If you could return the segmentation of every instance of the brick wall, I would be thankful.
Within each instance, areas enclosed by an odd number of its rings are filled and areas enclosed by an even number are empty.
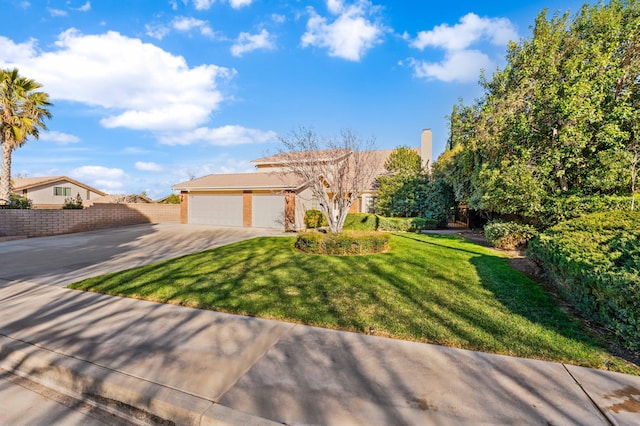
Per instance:
[[[87,231],[98,229],[109,228],[146,223],[179,222],[180,218],[180,206],[173,204],[95,204],[90,207],[82,210],[42,209],[24,210],[0,209],[0,237],[7,236],[18,236],[37,237]]]

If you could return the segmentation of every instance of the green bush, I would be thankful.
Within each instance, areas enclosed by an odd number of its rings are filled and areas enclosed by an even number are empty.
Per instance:
[[[32,209],[32,200],[25,197],[14,194],[10,194],[8,202],[3,208],[10,209]]]
[[[515,222],[507,222],[498,220],[494,220],[487,223],[484,227],[484,233],[487,240],[491,245],[497,248],[507,250],[512,250],[526,247],[528,242],[538,234],[537,230],[533,226],[522,224]]]
[[[399,218],[379,217],[379,224],[378,229],[382,231],[397,232],[395,231],[414,232],[426,229],[436,229],[438,224],[437,219],[415,218]]]
[[[378,232],[345,232],[337,234],[329,234],[318,232],[308,232],[298,235],[294,246],[299,250],[306,253],[339,256],[345,256],[369,254],[380,253],[388,250],[389,244],[390,234]]]
[[[378,218],[375,214],[367,213],[351,213],[347,215],[343,228],[343,230],[366,231],[374,231],[378,229]]]
[[[304,217],[304,222],[307,229],[312,229],[324,226],[328,226],[328,223],[324,215],[320,210],[315,209],[311,209],[306,211]]]
[[[622,344],[632,350],[640,350],[640,212],[620,211],[592,214],[561,223],[548,229],[530,242],[529,247],[531,255],[542,262],[549,276],[556,284],[563,295],[574,303],[584,316],[615,332],[621,339]]]

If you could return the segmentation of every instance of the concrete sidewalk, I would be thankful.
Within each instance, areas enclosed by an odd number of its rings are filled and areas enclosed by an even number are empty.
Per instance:
[[[640,424],[640,378],[560,364],[501,356],[218,313],[87,293],[26,282],[10,283],[0,288],[0,309],[5,319],[0,327],[0,366],[48,385],[93,400],[124,404],[179,424],[204,424],[225,420],[233,424],[262,424],[265,419],[288,424],[574,424],[579,425]]]
[[[178,424],[441,424],[469,424],[640,425],[640,378],[561,364],[501,356],[239,316],[69,290],[59,286],[63,279],[35,269],[22,275],[12,268],[11,278],[0,279],[0,368],[24,375],[49,387],[102,404],[109,409],[123,409],[142,424],[170,420]],[[137,259],[132,250],[127,256],[109,252],[102,268],[124,267],[124,258]],[[88,273],[80,249],[75,253],[80,270]],[[61,268],[60,276],[73,275],[74,267]],[[47,253],[42,246],[34,248],[43,256]],[[58,286],[43,285],[48,277]],[[98,262],[100,249],[90,255]],[[91,267],[93,273],[107,270]],[[129,249],[138,242],[125,243]],[[57,245],[51,244],[52,257]]]

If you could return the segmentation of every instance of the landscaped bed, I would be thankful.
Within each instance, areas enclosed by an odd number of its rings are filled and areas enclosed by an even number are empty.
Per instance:
[[[373,327],[378,335],[488,352],[563,362],[590,367],[639,374],[639,368],[611,355],[577,321],[561,310],[559,303],[526,276],[510,267],[506,257],[455,236],[406,234],[391,236],[389,253],[349,257],[320,256],[301,253],[294,248],[295,237],[273,237],[257,238],[203,252],[74,283],[71,288],[312,325],[336,329],[363,332]]]

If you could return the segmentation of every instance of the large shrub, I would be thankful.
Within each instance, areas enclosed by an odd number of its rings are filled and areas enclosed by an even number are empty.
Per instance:
[[[390,234],[378,232],[344,232],[336,234],[317,232],[308,232],[298,235],[294,246],[299,250],[306,253],[339,256],[345,256],[369,254],[380,253],[388,250],[389,244]]]
[[[498,220],[494,220],[487,223],[484,228],[484,233],[487,240],[491,245],[497,248],[507,250],[512,250],[526,247],[527,243],[538,234],[537,230],[532,226],[515,222],[507,222]]]
[[[616,333],[627,348],[634,350],[640,349],[640,212],[614,211],[610,212],[592,214],[561,223],[548,229],[530,242],[529,246],[531,255],[541,260],[550,277],[557,285],[564,296],[571,300],[584,315]]]
[[[327,220],[324,215],[320,210],[315,209],[311,209],[306,211],[304,217],[304,221],[306,228],[311,229],[320,228],[318,227],[328,226]]]
[[[10,209],[32,209],[32,200],[26,197],[15,194],[10,194],[8,202],[3,208]]]

